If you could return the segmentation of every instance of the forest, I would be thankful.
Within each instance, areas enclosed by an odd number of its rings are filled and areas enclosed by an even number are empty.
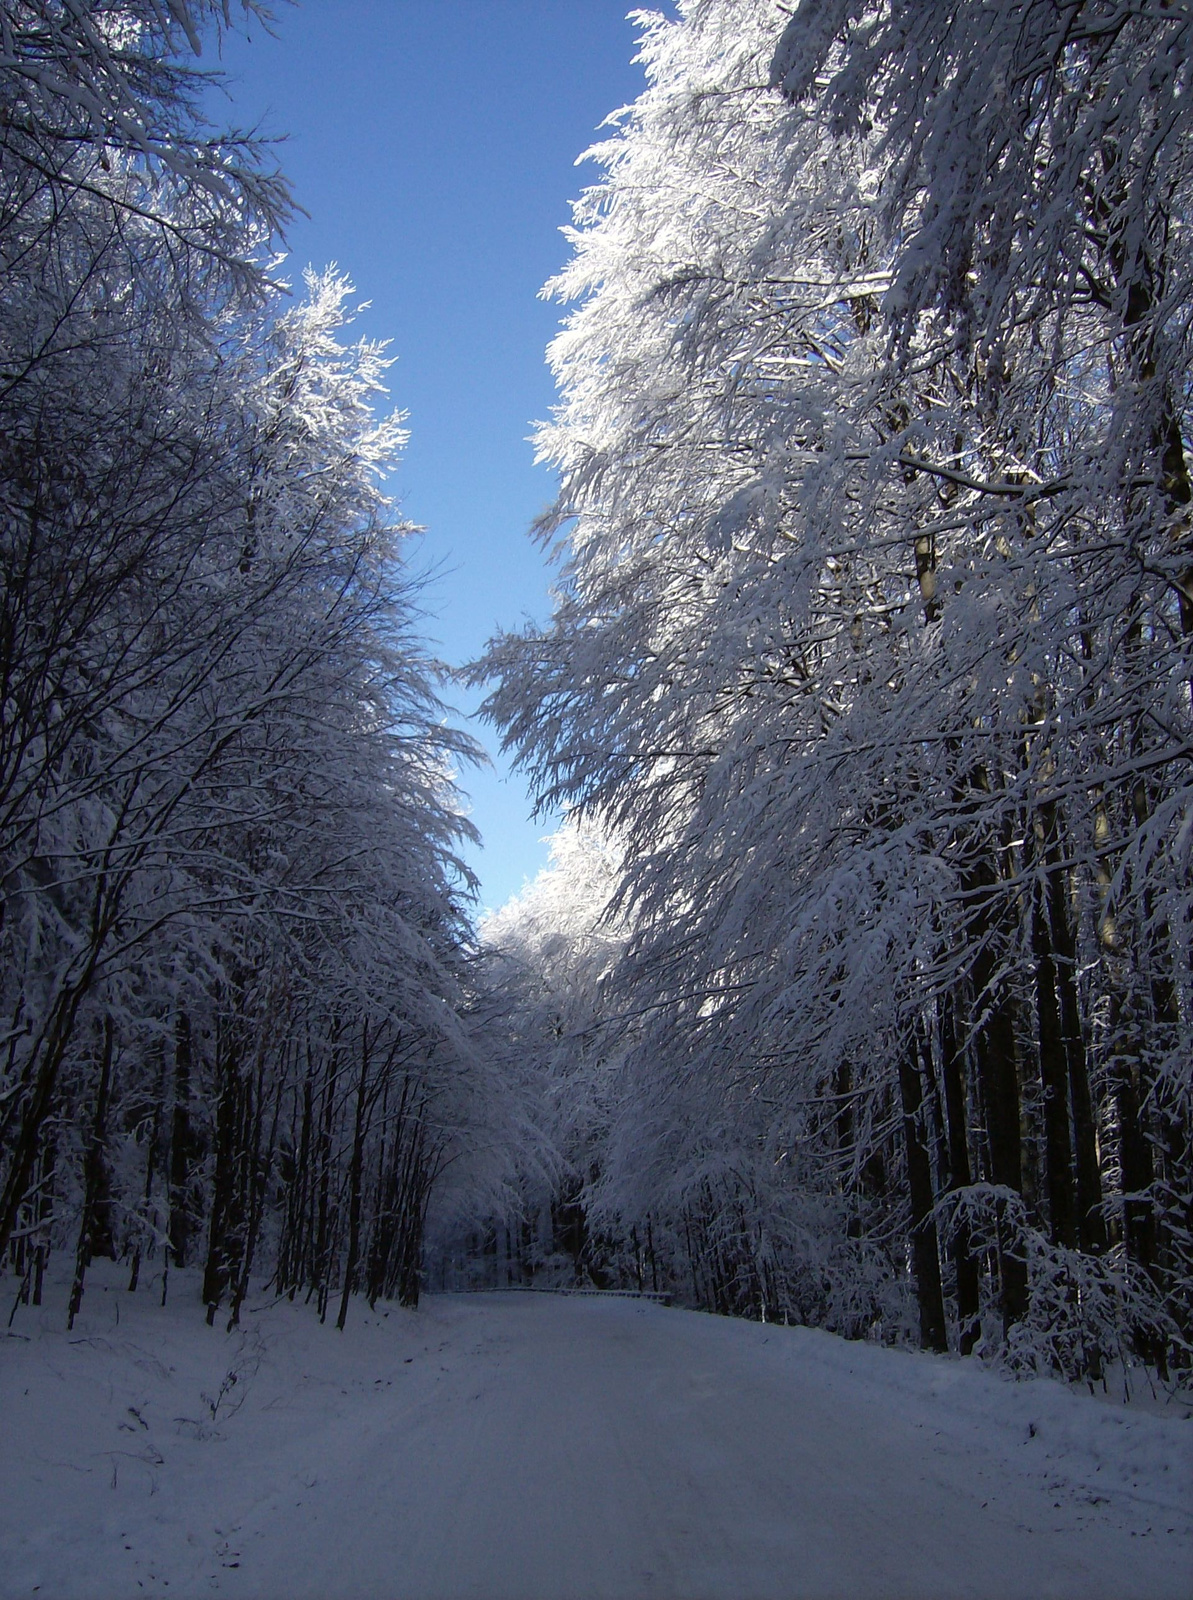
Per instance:
[[[680,0],[673,14],[636,13],[645,90],[606,125],[551,294],[566,314],[549,354],[559,405],[536,439],[559,494],[534,531],[557,565],[553,616],[499,635],[467,674],[547,813],[564,815],[549,869],[483,921],[461,855],[473,741],[448,712],[453,685],[423,637],[419,578],[393,498],[406,420],[388,404],[386,349],[354,336],[351,281],[335,269],[283,288],[276,256],[296,202],[265,143],[209,124],[203,45],[272,14],[262,0],[0,0],[0,1244],[15,1315],[65,1263],[74,1319],[96,1257],[121,1262],[130,1291],[167,1296],[172,1271],[202,1275],[197,1317],[234,1328],[253,1282],[343,1327],[356,1297],[415,1305],[422,1289],[528,1284],[645,1289],[705,1311],[992,1359],[1015,1371],[1097,1380],[1112,1362],[1179,1374],[1193,1358],[1193,491],[1189,472],[1193,13],[1182,0]]]

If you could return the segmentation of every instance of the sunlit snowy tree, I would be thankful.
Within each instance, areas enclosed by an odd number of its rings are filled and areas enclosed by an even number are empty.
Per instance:
[[[1190,671],[1184,625],[1184,332],[1178,315],[1187,128],[1180,16],[1147,37],[1163,60],[1149,79],[1127,73],[1145,24],[1111,8],[863,8],[692,0],[676,20],[644,20],[648,90],[598,154],[607,176],[578,206],[574,261],[552,288],[579,304],[551,352],[563,401],[540,446],[561,471],[562,589],[552,630],[497,640],[485,665],[500,681],[489,705],[549,799],[609,818],[627,844],[623,894],[637,930],[609,989],[623,1010],[650,1016],[630,1059],[624,1171],[661,1173],[708,1281],[699,1298],[896,1331],[899,1281],[914,1282],[922,1342],[970,1349],[981,1335],[1025,1361],[1093,1371],[1111,1347],[1176,1360],[1187,1335],[1189,1126],[1186,814]]]

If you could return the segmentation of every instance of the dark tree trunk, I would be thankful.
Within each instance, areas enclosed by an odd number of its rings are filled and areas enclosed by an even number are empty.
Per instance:
[[[68,1311],[68,1331],[72,1329],[83,1298],[86,1271],[95,1253],[113,1254],[105,1200],[107,1188],[106,1159],[107,1118],[111,1086],[114,1049],[114,1028],[110,1015],[104,1018],[100,1073],[91,1132],[84,1164],[84,1189],[76,1254],[76,1263]]]
[[[647,1254],[651,1272],[652,1292],[658,1293],[658,1281],[657,1264],[654,1243],[651,1217],[648,1212],[646,1220]]]
[[[1076,1237],[1080,1249],[1101,1254],[1106,1243],[1096,1124],[1077,976],[1077,953],[1076,936],[1068,902],[1068,875],[1063,863],[1059,817],[1054,802],[1045,807],[1047,925],[1054,968],[1073,1128],[1075,1216]]]
[[[141,1205],[141,1230],[147,1230],[152,1226],[153,1191],[161,1145],[163,1112],[166,1098],[167,1070],[165,1046],[159,1040],[155,1053],[157,1064],[157,1080],[146,1152],[146,1163]],[[138,1234],[131,1265],[128,1292],[133,1293],[137,1291],[144,1248],[144,1231]],[[150,1235],[150,1251],[154,1247]]]
[[[1124,1241],[1129,1256],[1147,1271],[1151,1271],[1155,1261],[1155,1229],[1151,1192],[1154,1176],[1152,1149],[1144,1129],[1138,1049],[1118,1056],[1113,1068],[1113,1091],[1117,1116],[1123,1197],[1122,1206]],[[1124,1030],[1128,1040],[1138,1039],[1138,1029],[1130,1022]]]
[[[216,1313],[226,1293],[242,1251],[244,1219],[242,1173],[252,1101],[251,1085],[242,1076],[238,1050],[229,1030],[217,1043],[217,1071],[218,1093],[215,1136],[215,1167],[212,1183],[209,1240],[202,1290],[208,1324],[213,1326]]]
[[[1032,930],[1038,1033],[1038,1053],[1042,1091],[1045,1138],[1045,1174],[1051,1237],[1054,1243],[1070,1250],[1077,1246],[1077,1212],[1071,1147],[1068,1086],[1069,1074],[1058,991],[1058,978],[1047,905],[1048,887],[1036,885],[1033,893]]]
[[[364,1142],[367,1129],[368,1075],[370,1061],[368,1027],[365,1023],[362,1036],[360,1073],[357,1088],[352,1154],[350,1159],[347,1250],[337,1327],[341,1332],[345,1326],[350,1298],[355,1288],[359,1261]]]
[[[969,1188],[972,1178],[968,1146],[964,1060],[957,1036],[953,997],[947,994],[941,1002],[940,1025],[942,1068],[948,1136],[949,1191]],[[980,1278],[978,1264],[974,1257],[969,1226],[963,1216],[953,1223],[951,1246],[956,1285],[960,1354],[971,1354],[980,1334]]]
[[[931,1161],[922,1113],[923,1094],[917,1040],[913,1039],[899,1055],[899,1077],[903,1115],[902,1119],[910,1204],[910,1235],[919,1311],[921,1348],[937,1351],[948,1350],[932,1186]]]
[[[325,1074],[318,1143],[317,1180],[313,1197],[315,1214],[314,1239],[314,1256],[310,1283],[316,1290],[319,1315],[322,1322],[326,1315],[330,1291],[332,1240],[332,1215],[331,1192],[332,1156],[335,1115],[335,1091],[338,1078],[338,1051],[333,1037]]]
[[[179,1011],[175,1028],[174,1089],[170,1150],[168,1244],[169,1262],[183,1268],[188,1263],[190,1238],[189,1191],[193,1141],[190,1119],[190,1103],[192,1068],[192,1046],[190,1020],[185,1011]]]
[[[974,1004],[982,1019],[973,1034],[973,1046],[984,1112],[992,1182],[1021,1196],[1023,1189],[1020,1098],[1013,1016],[1008,997],[1001,992],[991,942],[990,899],[997,893],[998,879],[990,862],[981,860],[974,874],[974,887],[980,895],[971,925],[974,954],[971,971]],[[1004,1329],[1008,1330],[1026,1314],[1028,1295],[1026,1263],[1006,1222],[1000,1224],[999,1265]]]
[[[259,1059],[256,1087],[251,1148],[247,1164],[248,1189],[243,1247],[235,1278],[228,1328],[229,1332],[239,1325],[240,1310],[249,1288],[251,1273],[273,1164],[285,1077],[281,1074],[274,1094],[273,1113],[266,1147],[262,1151],[261,1140],[265,1099],[265,1053],[263,1049]]]

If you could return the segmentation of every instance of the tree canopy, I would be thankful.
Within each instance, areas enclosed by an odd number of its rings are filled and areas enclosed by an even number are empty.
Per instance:
[[[1183,1360],[1189,1327],[1188,763],[1190,725],[1187,242],[1189,20],[1183,8],[801,4],[689,0],[676,19],[642,19],[648,89],[596,153],[606,175],[577,205],[573,260],[551,289],[577,305],[550,353],[562,399],[538,444],[561,474],[561,497],[543,527],[563,565],[553,624],[496,639],[484,666],[498,681],[488,705],[544,795],[616,830],[626,862],[615,898],[633,931],[606,988],[612,1025],[625,1024],[621,1121],[591,1195],[614,1196],[626,1225],[664,1216],[702,1303],[894,1333],[911,1289],[925,1345],[999,1348],[1026,1362],[1094,1372],[1110,1350]]]

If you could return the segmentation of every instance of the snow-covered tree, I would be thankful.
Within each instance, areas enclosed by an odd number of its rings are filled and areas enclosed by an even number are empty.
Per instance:
[[[252,142],[205,128],[198,111],[205,78],[177,59],[231,8],[133,0],[66,6],[5,4],[0,246],[6,264],[0,419],[1,698],[0,773],[4,1053],[0,1074],[0,1246],[35,1298],[50,1247],[75,1249],[74,1314],[93,1253],[128,1254],[134,1285],[145,1262],[202,1265],[209,1318],[226,1305],[234,1322],[253,1269],[346,1309],[352,1290],[417,1299],[427,1198],[442,1162],[489,1087],[462,1021],[469,932],[456,842],[467,833],[450,774],[472,745],[445,724],[434,665],[416,635],[418,590],[383,483],[405,438],[400,418],[376,415],[387,360],[377,345],[344,342],[349,285],[337,276],[308,277],[306,299],[289,310],[266,278],[264,253],[287,201]]]
[[[648,90],[597,154],[607,175],[578,205],[574,260],[553,289],[581,302],[551,351],[563,401],[540,446],[562,473],[563,582],[552,629],[497,640],[485,665],[500,681],[489,705],[549,799],[607,818],[625,844],[624,902],[636,930],[607,990],[616,1008],[650,1018],[627,1060],[626,1171],[643,1206],[654,1171],[713,1277],[747,1287],[702,1296],[889,1328],[910,1267],[924,1344],[997,1342],[1024,1358],[1095,1370],[1108,1340],[1127,1340],[1152,1359],[1178,1358],[1187,1331],[1188,1001],[1184,835],[1190,675],[1182,614],[1184,335],[1126,283],[1179,281],[1185,117],[1176,47],[1145,94],[1125,85],[1135,22],[1093,27],[1093,7],[1053,60],[1039,53],[1052,7],[844,7],[690,0],[676,21],[643,19]],[[1095,132],[1113,101],[1122,161]]]
[[[505,1084],[501,1137],[490,1140],[490,1150],[500,1152],[500,1174],[489,1160],[489,1183],[476,1181],[484,1165],[474,1160],[461,1172],[466,1184],[457,1211],[445,1215],[441,1250],[446,1259],[479,1254],[498,1277],[517,1276],[604,1283],[615,1274],[624,1243],[618,1236],[602,1236],[589,1225],[590,1195],[602,1169],[604,1144],[616,1093],[615,1063],[620,1041],[604,1015],[601,985],[625,942],[627,928],[610,902],[619,882],[619,853],[614,842],[598,829],[567,820],[552,837],[550,864],[519,894],[481,924],[477,984],[483,1047]]]

